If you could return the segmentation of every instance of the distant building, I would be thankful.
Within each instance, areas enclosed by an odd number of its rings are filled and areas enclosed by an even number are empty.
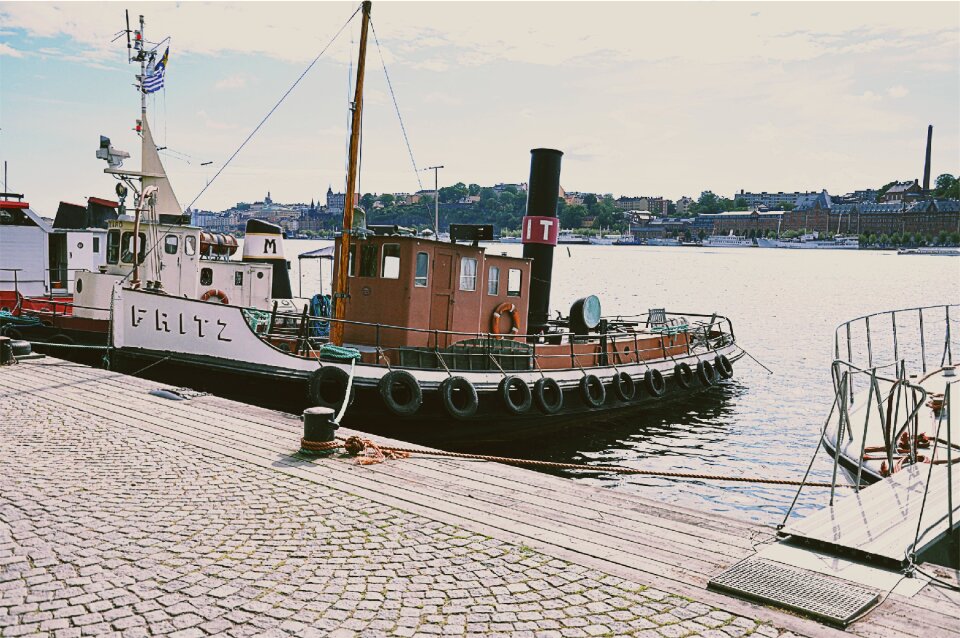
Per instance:
[[[696,201],[687,196],[682,196],[676,203],[676,213],[681,216],[685,216],[689,214],[690,208]]]
[[[622,196],[614,201],[614,206],[620,210],[633,210],[648,211],[658,216],[663,216],[667,215],[671,201],[660,197],[639,196],[633,197]]]
[[[758,193],[750,192],[746,192],[741,189],[738,193],[734,195],[734,200],[741,199],[745,200],[746,206],[750,209],[755,210],[762,205],[772,209],[779,207],[785,204],[797,205],[802,197],[811,195],[816,196],[817,192],[762,192]]]
[[[883,202],[903,201],[914,200],[918,198],[922,193],[922,189],[917,180],[911,181],[897,182],[886,191],[882,198]]]
[[[328,190],[326,194],[326,210],[327,214],[341,214],[344,212],[345,200],[345,193],[335,193],[332,191],[332,187],[328,187]],[[355,192],[354,201],[354,207],[359,206],[360,198],[360,194]]]

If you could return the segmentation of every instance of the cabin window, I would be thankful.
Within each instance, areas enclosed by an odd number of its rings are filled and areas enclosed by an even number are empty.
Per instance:
[[[243,279],[244,279],[242,271],[235,271],[235,280],[234,285],[238,287],[242,287],[243,285]]]
[[[418,252],[416,259],[415,286],[418,287],[424,287],[428,286],[429,257],[428,253],[422,252]]]
[[[477,258],[462,257],[461,261],[460,278],[460,290],[465,291],[472,291],[476,290],[477,267]]]
[[[93,253],[99,253],[100,251],[100,238],[98,237],[93,237],[92,240],[92,249]]]
[[[166,254],[175,255],[178,251],[178,237],[174,235],[167,235],[164,240],[164,250]]]
[[[134,235],[132,232],[124,232],[121,241],[121,252],[120,261],[126,263],[133,263]],[[146,238],[144,233],[138,233],[137,238],[137,263],[142,264],[144,260]]]
[[[384,244],[383,251],[381,274],[381,278],[398,279],[400,274],[400,244]]]
[[[361,253],[359,275],[361,277],[377,277],[377,271],[379,246],[375,244],[365,244],[361,246]]]
[[[196,255],[196,238],[193,236],[186,236],[184,239],[184,253],[189,256]]]
[[[205,286],[212,285],[213,279],[213,273],[211,268],[202,268],[200,274],[200,285]]]
[[[521,292],[521,285],[522,273],[520,269],[509,269],[508,274],[508,281],[507,296],[520,296]]]
[[[112,230],[108,232],[107,253],[107,262],[110,264],[117,264],[119,260],[120,250],[120,232],[117,230]]]
[[[491,266],[488,271],[488,295],[495,296],[499,295],[499,283],[500,274],[499,267],[495,266]]]
[[[349,246],[348,255],[348,276],[351,277],[355,276],[356,272],[355,267],[355,263],[357,250],[357,246],[353,244]]]

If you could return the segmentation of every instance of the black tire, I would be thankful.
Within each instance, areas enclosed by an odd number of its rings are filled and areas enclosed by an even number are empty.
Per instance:
[[[616,397],[622,401],[631,401],[637,396],[637,386],[632,377],[625,372],[619,372],[613,376],[611,386]]]
[[[597,376],[590,374],[586,374],[580,381],[580,386],[581,396],[584,402],[588,407],[597,408],[604,404],[606,397],[606,390],[601,380]]]
[[[441,400],[444,408],[449,415],[456,419],[467,419],[475,415],[479,406],[478,396],[474,385],[462,376],[453,376],[444,380],[439,387]]]
[[[698,378],[704,387],[710,387],[716,384],[718,380],[718,375],[712,364],[708,361],[702,361],[698,362],[696,370]]]
[[[23,340],[23,335],[20,330],[11,325],[4,325],[0,331],[0,335],[9,337],[12,340]]]
[[[423,395],[419,383],[411,373],[403,370],[394,370],[389,372],[381,378],[378,384],[378,390],[381,398],[388,409],[393,413],[399,416],[413,416],[420,408],[423,401]]]
[[[729,359],[724,354],[718,354],[715,358],[714,363],[714,367],[721,379],[730,379],[733,375],[733,366]]]
[[[661,398],[666,392],[666,384],[662,374],[657,369],[649,369],[645,372],[644,379],[644,385],[648,393],[655,398]]]
[[[501,382],[498,389],[498,393],[506,411],[511,414],[516,415],[524,414],[530,410],[533,404],[533,398],[532,393],[528,385],[521,378],[514,376],[506,376]]]
[[[674,376],[679,386],[684,389],[689,389],[694,384],[694,373],[688,364],[684,362],[676,365],[674,369]]]
[[[12,350],[12,354],[16,357],[30,355],[32,352],[31,342],[24,340],[11,340],[10,345]]]
[[[563,406],[563,393],[558,383],[552,378],[547,377],[539,379],[534,385],[533,392],[534,401],[540,411],[546,414],[554,414],[560,411]]]
[[[345,370],[332,366],[325,366],[312,372],[308,381],[308,396],[314,405],[339,410],[344,402],[349,375]],[[351,394],[349,398],[351,403],[354,397],[354,392],[351,388]]]

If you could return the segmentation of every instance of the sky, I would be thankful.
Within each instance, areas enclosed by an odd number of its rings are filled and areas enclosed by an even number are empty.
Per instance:
[[[367,51],[360,192],[410,192],[433,187],[433,171],[413,170],[438,165],[440,186],[461,182],[487,185],[527,181],[530,148],[549,147],[564,151],[561,184],[566,190],[676,198],[709,190],[729,198],[739,191],[827,191],[837,194],[922,176],[927,124],[934,124],[932,176],[960,171],[960,2],[661,3],[657,2],[376,2],[372,8],[373,37]],[[148,119],[181,205],[216,211],[271,195],[275,202],[324,202],[327,188],[344,191],[349,111],[360,30],[359,13],[334,40],[359,5],[334,2],[84,3],[0,2],[0,159],[8,162],[8,191],[21,192],[39,213],[52,217],[60,200],[82,203],[87,196],[112,196],[114,182],[95,155],[101,133],[133,156],[124,167],[139,167],[139,139],[133,129],[140,107],[124,38],[111,42],[124,27],[124,10],[145,15],[148,41],[171,37],[165,89],[149,97]],[[326,52],[219,177],[209,181],[330,41]]]

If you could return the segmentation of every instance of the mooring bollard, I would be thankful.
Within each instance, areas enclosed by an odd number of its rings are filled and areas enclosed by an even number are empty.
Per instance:
[[[312,407],[303,411],[304,432],[301,441],[300,453],[312,456],[324,456],[332,454],[339,444],[334,437],[338,425],[333,422],[334,410],[326,407]]]
[[[15,362],[12,346],[12,340],[8,337],[4,336],[0,336],[0,365],[8,365]]]

